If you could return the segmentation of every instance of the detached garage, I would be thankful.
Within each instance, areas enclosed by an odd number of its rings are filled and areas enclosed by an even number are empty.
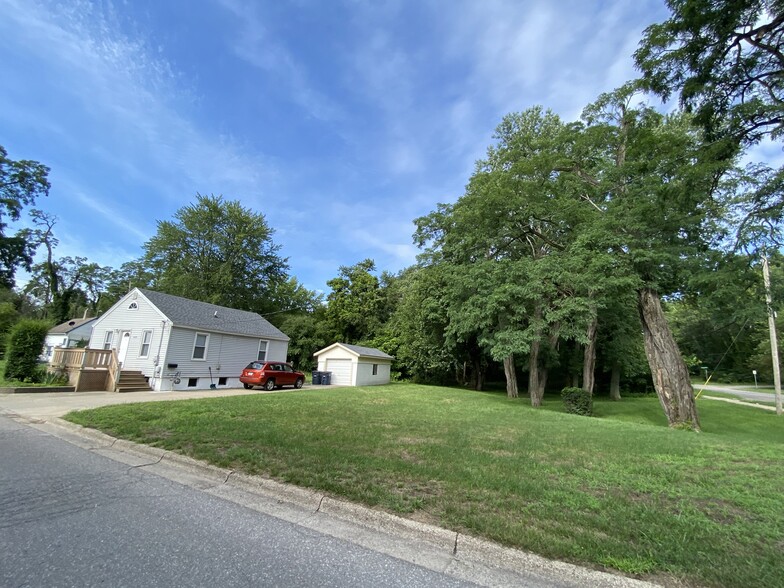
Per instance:
[[[390,380],[391,361],[395,358],[377,349],[340,343],[336,343],[315,353],[318,363],[318,371],[331,372],[331,385],[360,386],[388,384]]]

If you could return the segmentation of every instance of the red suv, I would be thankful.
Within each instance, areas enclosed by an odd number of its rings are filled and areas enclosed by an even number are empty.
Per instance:
[[[292,385],[296,388],[300,388],[303,386],[305,379],[304,373],[294,370],[290,364],[281,362],[267,361],[253,361],[243,371],[239,379],[243,384],[245,389],[250,389],[256,386],[262,387],[266,390],[272,390],[287,385]]]

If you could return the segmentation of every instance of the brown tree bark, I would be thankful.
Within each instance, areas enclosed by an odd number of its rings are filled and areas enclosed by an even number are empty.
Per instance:
[[[514,355],[511,354],[503,360],[504,369],[506,380],[507,396],[510,398],[517,398],[519,394],[518,389],[518,385],[514,361]]]
[[[539,357],[540,343],[539,339],[532,341],[529,358],[529,377],[528,388],[532,406],[537,407],[541,406],[541,401],[539,377],[540,376],[539,363]]]
[[[611,374],[610,393],[610,399],[616,401],[621,400],[620,391],[620,364],[616,361],[613,365]]]
[[[653,379],[653,383],[660,401],[671,427],[684,427],[699,431],[700,427],[693,391],[686,366],[664,315],[659,296],[654,289],[644,288],[638,291],[638,304],[643,330],[646,353]]]
[[[583,384],[582,389],[592,395],[595,383],[596,340],[597,334],[598,318],[594,315],[587,329],[587,336],[588,342],[584,348],[583,375]]]

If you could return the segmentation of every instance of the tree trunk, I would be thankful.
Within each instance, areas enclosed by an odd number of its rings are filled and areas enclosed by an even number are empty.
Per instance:
[[[572,373],[570,376],[570,386],[573,387],[579,387],[579,375],[576,373]]]
[[[528,388],[532,406],[537,407],[541,406],[542,397],[540,393],[540,377],[539,360],[540,340],[534,340],[531,345],[529,360],[529,379]]]
[[[613,365],[611,375],[610,392],[610,396],[611,400],[621,400],[620,391],[620,364],[616,361]]]
[[[671,427],[687,427],[696,431],[700,430],[698,415],[687,368],[664,315],[658,293],[651,288],[644,288],[638,291],[638,304],[643,330],[646,353],[653,379],[653,383],[660,401]]]
[[[503,360],[504,369],[506,380],[507,396],[510,398],[518,398],[518,385],[514,362],[514,355],[511,354]]]
[[[596,344],[597,334],[598,318],[594,316],[589,325],[587,331],[587,336],[588,342],[584,348],[583,375],[583,384],[582,389],[591,395],[593,394],[595,378]]]

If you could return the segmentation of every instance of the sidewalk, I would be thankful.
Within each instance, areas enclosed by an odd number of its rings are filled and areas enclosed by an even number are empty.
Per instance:
[[[292,387],[269,391],[258,389],[230,388],[232,389],[209,389],[157,392],[149,391],[118,393],[105,391],[93,392],[20,393],[12,394],[0,394],[0,414],[5,408],[17,414],[33,417],[60,417],[74,410],[80,410],[110,405],[144,402],[151,402],[247,395],[297,392]],[[311,386],[306,384],[303,390],[314,389],[328,389],[339,386]]]

